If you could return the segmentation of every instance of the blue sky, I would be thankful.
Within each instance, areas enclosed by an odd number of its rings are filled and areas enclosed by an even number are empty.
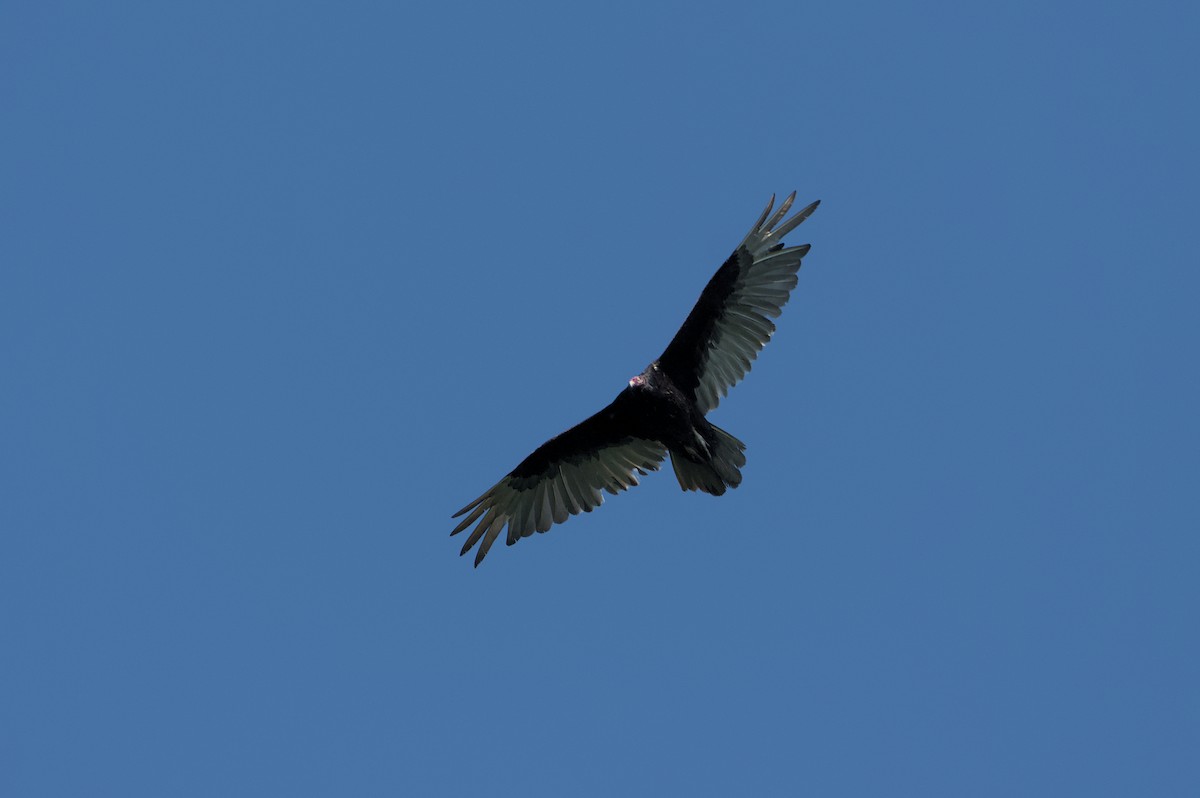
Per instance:
[[[1200,590],[1197,258],[1198,12],[1188,3],[484,5],[7,3],[0,12],[0,364],[0,792],[10,796],[393,795],[1195,795],[1200,788]],[[721,498],[681,493],[669,470],[548,534],[495,550],[477,571],[459,552],[450,517],[543,441],[604,405],[665,346],[705,283],[774,191],[824,203],[790,241],[814,244],[772,344],[712,418],[748,444],[744,485]]]

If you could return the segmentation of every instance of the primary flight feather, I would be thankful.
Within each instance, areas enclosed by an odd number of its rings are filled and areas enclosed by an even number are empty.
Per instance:
[[[508,545],[581,512],[589,512],[603,502],[602,490],[614,494],[638,484],[638,476],[657,470],[668,453],[681,488],[719,495],[741,483],[745,444],[704,418],[745,374],[776,328],[769,317],[778,317],[797,281],[797,273],[811,245],[786,246],[781,239],[808,218],[819,205],[817,200],[785,220],[795,197],[793,191],[773,214],[774,196],[742,242],[707,284],[697,303],[662,355],[636,376],[606,408],[540,446],[492,488],[452,516],[465,516],[450,534],[455,535],[474,525],[460,554],[479,544],[474,563],[478,566],[506,525]]]

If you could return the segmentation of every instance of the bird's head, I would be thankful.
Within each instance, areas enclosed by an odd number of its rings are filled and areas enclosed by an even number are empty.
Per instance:
[[[659,363],[655,362],[648,366],[642,373],[631,378],[628,383],[629,388],[646,388],[657,387],[659,384],[658,376],[660,371]]]

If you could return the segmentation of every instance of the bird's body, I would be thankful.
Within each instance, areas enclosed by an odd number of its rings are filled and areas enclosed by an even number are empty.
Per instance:
[[[476,523],[462,550],[463,555],[481,540],[474,564],[479,565],[506,524],[509,544],[536,531],[541,532],[579,512],[589,512],[603,501],[601,489],[614,494],[638,483],[638,476],[657,469],[668,453],[681,488],[719,495],[741,483],[745,444],[707,420],[706,415],[745,373],[775,329],[768,316],[778,316],[797,280],[796,274],[809,246],[785,247],[780,239],[810,215],[819,203],[814,202],[780,225],[794,199],[794,192],[768,220],[775,198],[739,246],[708,283],[695,307],[663,354],[630,382],[606,408],[543,444],[486,493],[454,515],[468,515],[450,534],[456,534]]]

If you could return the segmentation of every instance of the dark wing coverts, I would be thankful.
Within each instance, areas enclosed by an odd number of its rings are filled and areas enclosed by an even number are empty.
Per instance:
[[[784,247],[781,239],[809,217],[820,203],[813,202],[776,228],[794,202],[794,191],[772,216],[774,196],[743,241],[710,281],[690,314],[659,360],[660,366],[678,387],[690,391],[701,412],[706,413],[716,407],[721,399],[751,369],[751,363],[775,331],[775,325],[767,316],[778,317],[798,281],[797,273],[810,245]]]
[[[507,545],[535,532],[542,532],[580,512],[589,512],[603,502],[602,489],[614,494],[638,484],[638,476],[657,469],[666,455],[666,448],[659,442],[630,435],[628,431],[639,426],[635,419],[626,418],[627,410],[621,403],[615,403],[542,445],[496,485],[453,516],[467,515],[450,534],[455,535],[478,521],[462,548],[462,555],[482,539],[475,561],[476,567],[482,561],[504,526],[508,524]]]

